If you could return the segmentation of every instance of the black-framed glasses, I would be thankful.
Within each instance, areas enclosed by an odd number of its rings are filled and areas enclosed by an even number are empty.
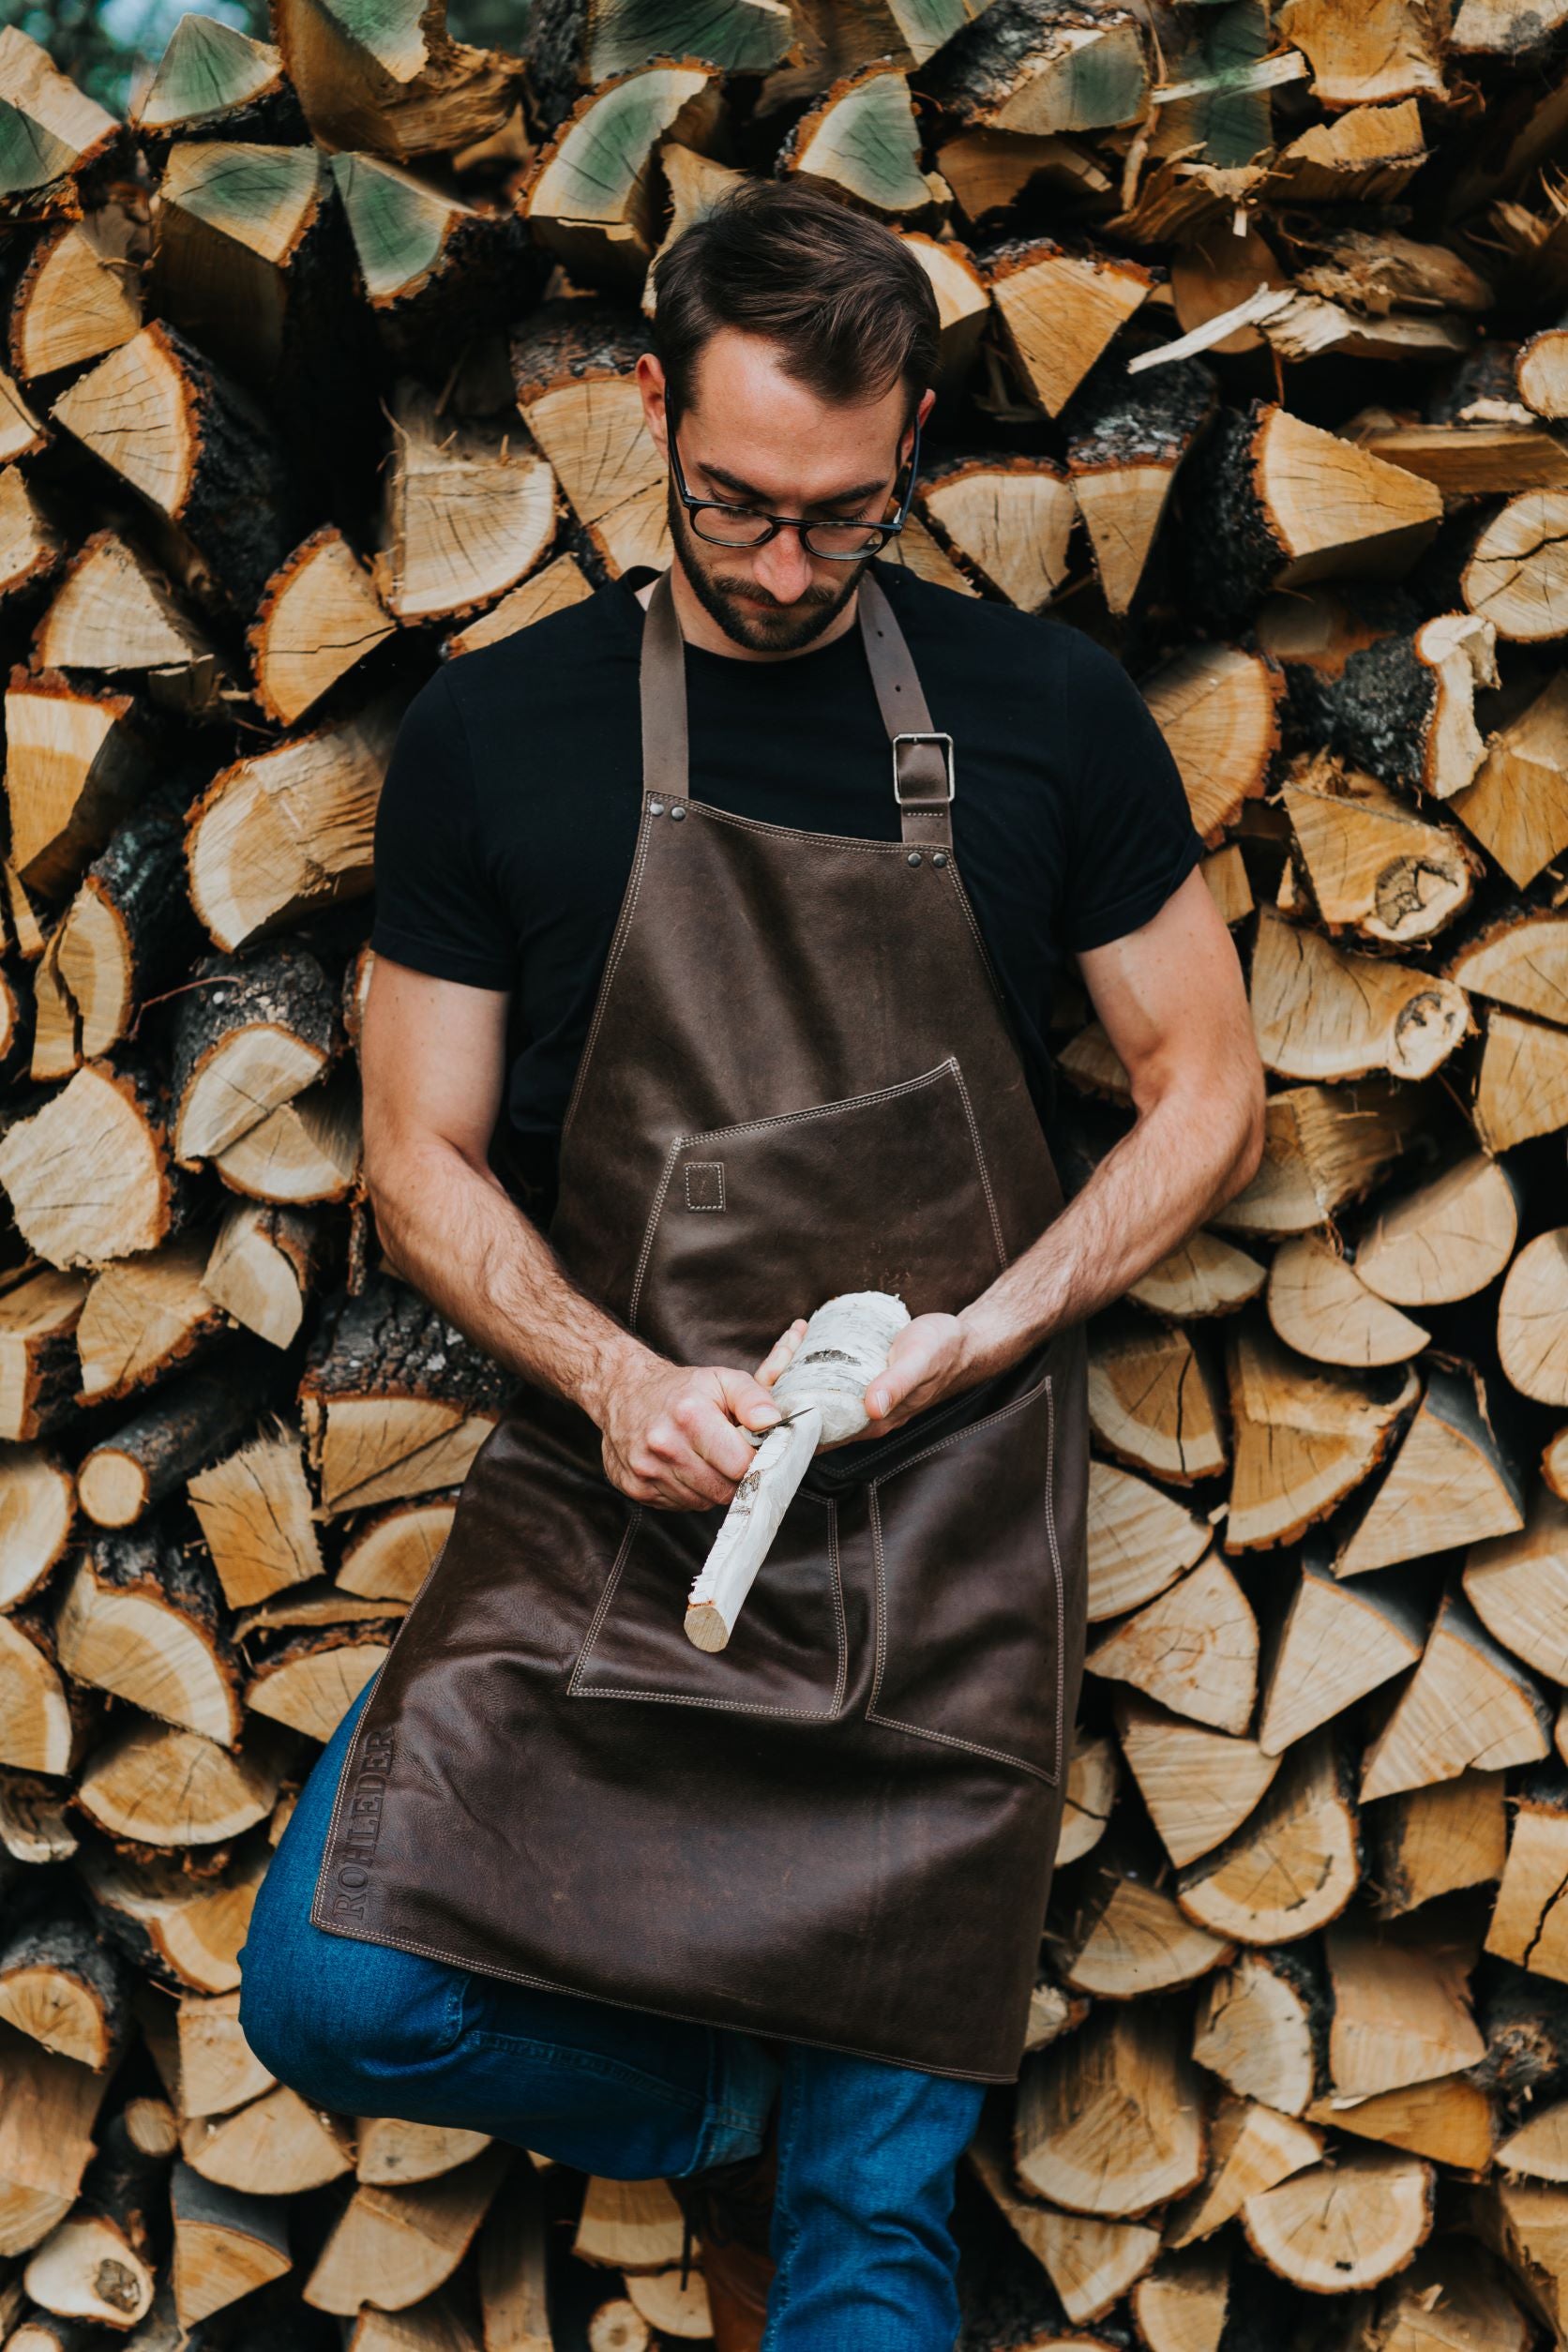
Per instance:
[[[753,550],[769,542],[780,529],[795,528],[807,551],[826,561],[857,562],[876,553],[905,527],[919,467],[920,420],[915,416],[907,483],[895,517],[875,523],[867,520],[835,521],[778,516],[741,505],[694,496],[686,482],[678,453],[676,420],[671,412],[668,440],[673,485],[697,535],[708,543],[738,550]]]

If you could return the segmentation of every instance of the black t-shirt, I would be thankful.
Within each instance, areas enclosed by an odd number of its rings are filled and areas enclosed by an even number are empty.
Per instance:
[[[643,614],[633,591],[652,575],[639,569],[574,606],[445,666],[413,698],[400,728],[375,820],[376,952],[429,974],[511,994],[510,1068],[496,1164],[545,1190],[633,857],[641,805],[639,661]],[[1064,956],[1123,937],[1153,917],[1202,854],[1175,762],[1141,697],[1115,657],[1070,626],[928,584],[899,566],[874,566],[905,632],[936,727],[955,738],[955,854],[1007,1002],[1033,1096],[1048,1125],[1053,1093],[1047,1037],[1053,976]],[[868,838],[897,838],[891,756],[857,626],[827,644],[771,664],[686,648],[691,797],[763,822]]]

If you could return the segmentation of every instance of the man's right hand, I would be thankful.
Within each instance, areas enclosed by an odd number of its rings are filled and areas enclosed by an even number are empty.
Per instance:
[[[756,1450],[742,1430],[767,1431],[782,1419],[767,1385],[784,1370],[806,1326],[802,1321],[787,1332],[754,1377],[732,1367],[681,1367],[643,1349],[608,1383],[597,1418],[601,1433],[604,1468],[611,1483],[636,1502],[660,1509],[701,1509],[729,1502],[754,1462]]]

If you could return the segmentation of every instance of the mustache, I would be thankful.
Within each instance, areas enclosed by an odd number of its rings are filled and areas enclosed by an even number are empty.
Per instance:
[[[744,582],[715,574],[712,583],[719,593],[740,601],[762,605],[782,615],[800,611],[803,608],[819,607],[837,602],[841,591],[836,586],[813,585],[808,587],[797,597],[785,604],[754,582]]]

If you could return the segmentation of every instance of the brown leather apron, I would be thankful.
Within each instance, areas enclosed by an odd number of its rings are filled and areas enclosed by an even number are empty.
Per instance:
[[[475,1457],[448,1540],[400,1628],[347,1751],[311,1914],[316,1925],[543,1987],[988,2081],[1018,2074],[1059,1824],[1082,1652],[1087,1442],[1081,1329],[893,1433],[818,1455],[721,1654],[700,1653],[683,1634],[685,1599],[723,1514],[639,1509],[605,1479],[596,1430],[578,1409],[525,1390]],[[636,855],[564,1133],[553,1244],[580,1285],[651,1345],[681,1363],[754,1366],[791,1319],[846,1289],[894,1290],[912,1312],[961,1309],[1060,1213],[1062,1195],[956,863],[949,824],[952,773],[886,597],[868,574],[858,592],[862,630],[888,732],[903,838],[869,841],[757,823],[688,798],[683,647],[667,577],[655,591],[642,641],[643,809]]]

